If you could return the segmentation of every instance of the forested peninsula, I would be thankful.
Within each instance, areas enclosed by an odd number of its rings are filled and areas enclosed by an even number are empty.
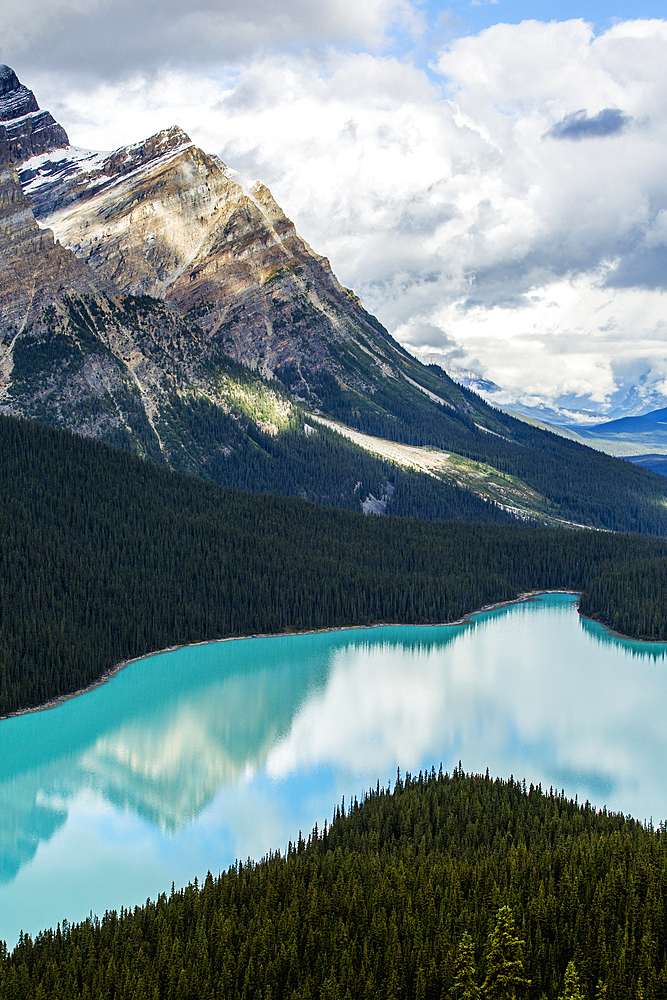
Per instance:
[[[382,622],[439,623],[454,621],[488,604],[515,599],[519,592],[546,589],[582,590],[583,613],[639,638],[667,639],[667,577],[664,570],[667,539],[605,532],[372,517],[278,496],[255,495],[223,488],[154,465],[106,445],[31,422],[2,417],[0,429],[0,714],[23,710],[85,687],[122,661],[174,645],[233,636],[364,625]]]
[[[154,997],[200,1000],[227,998],[405,1000],[526,998],[530,1000],[664,1000],[667,996],[667,833],[614,814],[518,782],[464,774],[459,767],[451,776],[434,772],[398,778],[392,791],[377,786],[363,801],[336,808],[332,824],[289,846],[285,857],[275,853],[259,863],[238,863],[226,872],[137,907],[21,939],[13,952],[0,955],[0,1000],[29,997],[47,1000],[147,1000]]]

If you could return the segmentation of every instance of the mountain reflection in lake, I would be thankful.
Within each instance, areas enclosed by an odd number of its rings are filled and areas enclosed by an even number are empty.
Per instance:
[[[331,816],[335,804],[403,771],[443,766],[449,771],[461,760],[465,769],[525,778],[654,822],[667,817],[667,671],[666,646],[625,642],[578,618],[575,597],[553,595],[475,617],[469,625],[450,627],[395,627],[215,643],[160,654],[129,666],[106,685],[50,711],[0,722],[0,937],[13,944],[21,927],[33,933],[45,926],[136,903],[212,870],[215,874],[240,857],[261,857]]]

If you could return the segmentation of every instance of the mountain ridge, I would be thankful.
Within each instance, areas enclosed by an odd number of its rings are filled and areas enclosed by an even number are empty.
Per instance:
[[[327,259],[310,249],[264,185],[256,184],[246,193],[222,160],[197,148],[177,126],[110,153],[95,153],[65,144],[59,133],[52,136],[51,148],[5,162],[1,176],[4,223],[0,233],[0,405],[0,412],[37,419],[99,438],[175,468],[245,488],[285,492],[358,508],[370,497],[388,497],[384,510],[433,517],[497,518],[503,510],[483,471],[468,466],[465,475],[451,479],[408,471],[400,482],[396,469],[321,425],[315,430],[310,412],[362,433],[417,447],[435,447],[492,470],[497,490],[508,475],[526,496],[541,498],[524,515],[617,530],[667,532],[667,494],[660,478],[535,429],[491,407],[435,366],[426,367],[409,354],[334,276]],[[2,78],[16,90],[11,69]]]

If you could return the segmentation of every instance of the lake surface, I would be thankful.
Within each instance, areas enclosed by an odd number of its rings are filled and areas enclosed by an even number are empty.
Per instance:
[[[667,817],[667,646],[621,640],[578,617],[576,598],[560,593],[475,616],[466,626],[393,626],[310,635],[258,638],[196,646],[156,655],[128,666],[109,683],[53,709],[0,722],[0,936],[12,947],[21,928],[33,934],[42,928],[139,903],[212,871],[215,875],[239,858],[258,858],[330,819],[337,802],[394,780],[397,772],[455,768],[460,759],[465,770],[522,778],[657,823]]]

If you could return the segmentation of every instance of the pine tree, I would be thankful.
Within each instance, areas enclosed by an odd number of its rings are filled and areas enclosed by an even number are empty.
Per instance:
[[[559,1000],[584,1000],[584,996],[582,991],[580,982],[574,962],[571,960],[568,964],[565,975],[564,984],[564,991]]]
[[[523,976],[524,970],[521,955],[523,943],[517,936],[514,918],[508,905],[499,909],[496,925],[490,936],[486,967],[486,976],[482,990],[485,1000],[514,1000],[531,982]]]
[[[479,988],[476,983],[476,970],[474,956],[474,947],[471,935],[466,931],[463,935],[459,944],[456,966],[456,976],[451,995],[453,1000],[479,1000],[480,994]]]

